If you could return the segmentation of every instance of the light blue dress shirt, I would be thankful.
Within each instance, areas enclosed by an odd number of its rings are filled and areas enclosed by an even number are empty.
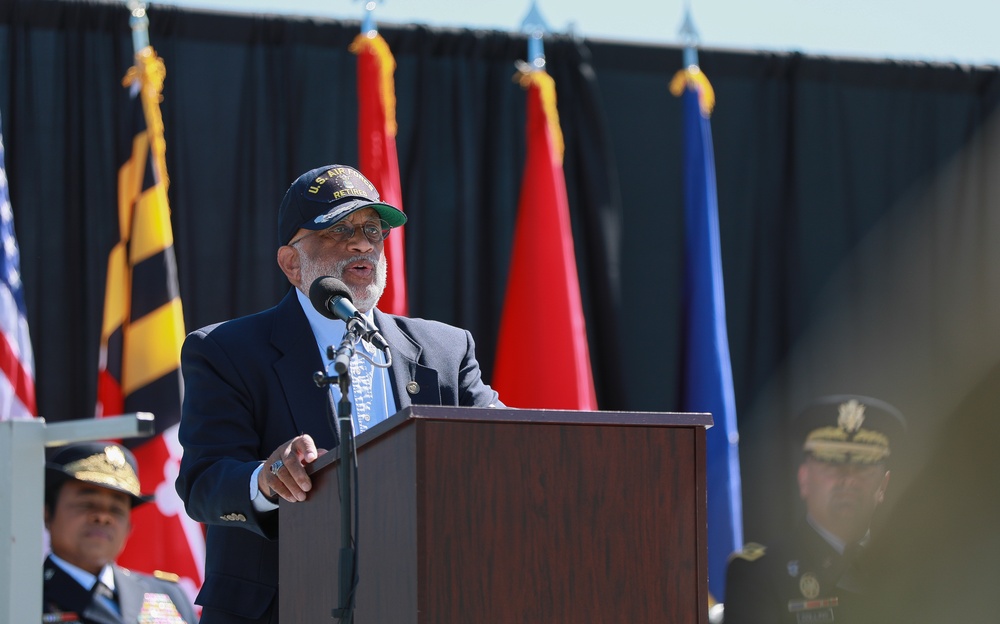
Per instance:
[[[355,382],[355,373],[352,372],[351,396],[352,418],[355,435],[379,423],[396,412],[394,395],[385,357],[383,353],[364,341],[359,341],[355,346],[355,353],[352,357],[352,369],[356,369],[357,360],[362,357],[356,351],[364,349],[372,359],[382,366],[368,366],[371,377],[371,395],[370,407],[360,423],[357,407],[359,402],[354,395],[356,388],[365,384]],[[333,359],[327,356],[328,347],[332,346],[335,352],[340,345],[347,330],[344,321],[326,318],[316,310],[307,296],[296,288],[296,295],[310,325],[327,374],[333,376]],[[276,509],[278,505],[259,495],[258,484],[258,475],[263,466],[263,462],[251,475],[249,491],[254,507],[259,511],[267,511]],[[335,410],[339,405],[341,394],[338,383],[328,385],[333,398]],[[365,316],[374,324],[373,312],[369,311]]]
[[[359,341],[355,346],[355,353],[352,357],[352,365],[356,359],[362,358],[358,351],[364,350],[377,366],[370,366],[372,396],[370,409],[366,419],[359,423],[357,406],[359,402],[353,394],[356,388],[364,384],[364,380],[354,380],[352,374],[351,400],[355,434],[373,426],[395,413],[395,401],[385,356],[382,352],[364,341]],[[347,329],[344,321],[327,318],[318,312],[307,297],[300,290],[296,289],[298,300],[305,313],[316,340],[327,374],[333,375],[333,360],[327,355],[328,347],[332,346],[335,351],[340,345]],[[329,385],[336,406],[339,402],[341,395],[338,383]],[[369,311],[365,316],[374,325],[373,312]]]

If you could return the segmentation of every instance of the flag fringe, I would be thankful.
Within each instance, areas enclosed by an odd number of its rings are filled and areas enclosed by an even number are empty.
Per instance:
[[[364,33],[357,35],[349,47],[349,51],[357,55],[367,54],[372,55],[377,62],[380,74],[379,79],[381,86],[380,92],[383,102],[386,120],[386,133],[394,138],[397,134],[396,109],[396,101],[393,76],[396,68],[396,62],[387,43],[381,35],[376,32],[370,35]]]
[[[696,64],[680,70],[672,78],[669,88],[674,97],[680,97],[686,88],[698,92],[700,110],[703,117],[710,118],[714,109],[715,101],[714,90],[707,77]]]
[[[546,116],[548,126],[553,143],[554,152],[559,164],[562,165],[564,154],[564,141],[558,115],[555,86],[553,78],[543,70],[521,70],[513,77],[524,89],[529,89],[533,86],[539,90],[543,110]]]
[[[160,109],[162,99],[162,91],[166,73],[165,64],[157,55],[152,46],[147,46],[135,54],[136,62],[127,72],[122,81],[123,86],[133,88],[137,85],[140,90],[147,127],[147,134],[150,138],[150,148],[154,156],[154,170],[157,182],[163,185],[164,193],[169,188],[169,180],[166,169],[164,126]]]

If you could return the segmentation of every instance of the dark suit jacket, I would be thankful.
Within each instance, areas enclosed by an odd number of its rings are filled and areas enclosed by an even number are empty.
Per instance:
[[[770,624],[812,622],[857,622],[859,604],[865,585],[857,556],[842,556],[804,520],[785,539],[768,546],[755,545],[731,556],[727,571],[724,610],[724,624]]]
[[[331,449],[337,445],[328,390],[315,386],[313,373],[324,368],[315,339],[293,289],[275,308],[192,332],[185,341],[181,357],[186,392],[178,436],[184,451],[176,486],[191,518],[208,524],[205,581],[196,602],[203,606],[202,624],[277,621],[278,512],[256,513],[251,505],[249,487],[252,472],[277,446],[302,433],[310,433],[319,448]],[[387,315],[375,310],[375,322],[393,351],[390,371],[397,410],[414,405],[502,406],[495,391],[483,383],[470,332],[437,322]],[[411,380],[420,386],[414,395],[406,389]]]
[[[121,611],[120,616],[102,601],[96,598],[92,590],[83,587],[50,559],[46,558],[43,568],[43,614],[62,614],[63,619],[75,614],[78,618],[59,620],[87,624],[134,624],[140,621],[140,616],[151,617],[155,612],[167,614],[167,618],[155,621],[194,624],[198,622],[193,606],[181,587],[175,583],[113,565],[118,604]],[[172,613],[168,602],[172,604],[177,614]]]

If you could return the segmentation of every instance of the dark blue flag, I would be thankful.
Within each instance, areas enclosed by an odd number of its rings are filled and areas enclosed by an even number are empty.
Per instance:
[[[720,602],[724,600],[726,566],[729,554],[742,547],[742,506],[735,401],[727,333],[714,158],[709,117],[714,103],[714,95],[707,78],[693,65],[678,73],[671,85],[671,92],[682,97],[684,142],[685,242],[685,322],[683,410],[693,412],[711,412],[714,422],[706,437],[706,468],[708,507],[708,561],[709,589],[713,599]]]

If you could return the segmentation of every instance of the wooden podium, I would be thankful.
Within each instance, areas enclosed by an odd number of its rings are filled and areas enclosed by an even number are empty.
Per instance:
[[[705,468],[705,429],[713,423],[709,414],[589,412],[415,406],[404,410],[357,438],[357,546],[358,574],[354,620],[358,624],[446,623],[450,624],[618,622],[705,624],[708,609]],[[282,500],[280,511],[279,620],[288,624],[334,622],[331,612],[338,606],[338,554],[340,547],[340,509],[337,452],[330,452],[314,463],[314,488],[307,502],[290,504]]]

